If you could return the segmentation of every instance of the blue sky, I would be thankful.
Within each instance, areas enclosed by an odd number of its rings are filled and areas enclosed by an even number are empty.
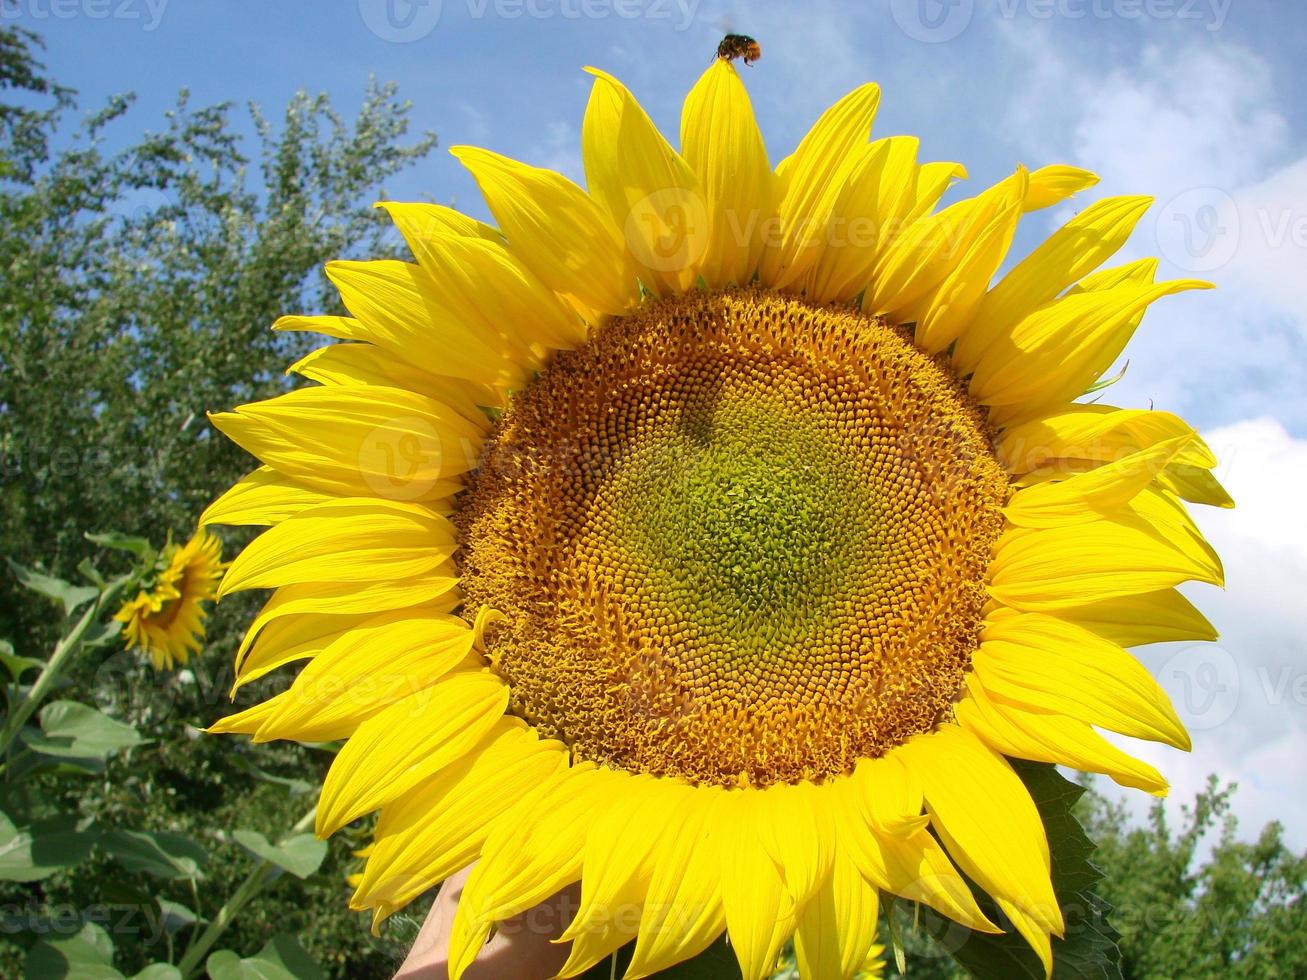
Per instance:
[[[391,198],[431,198],[483,215],[473,184],[442,148],[472,142],[581,178],[577,138],[589,83],[580,66],[593,63],[622,77],[674,140],[681,98],[728,29],[754,34],[764,46],[763,61],[744,72],[774,161],[785,155],[828,102],[869,78],[884,88],[877,133],[912,132],[922,137],[924,158],[962,160],[972,173],[965,194],[1008,174],[1015,164],[1075,163],[1098,171],[1104,180],[1089,196],[1142,192],[1158,199],[1125,256],[1160,255],[1163,275],[1209,277],[1219,290],[1164,299],[1150,313],[1130,350],[1130,370],[1110,394],[1115,403],[1175,409],[1197,423],[1222,454],[1224,477],[1241,507],[1197,516],[1227,561],[1228,590],[1192,590],[1225,635],[1214,647],[1163,647],[1144,652],[1196,734],[1194,755],[1145,749],[1187,799],[1210,771],[1239,780],[1238,812],[1251,825],[1281,817],[1298,847],[1307,847],[1307,521],[1297,509],[1307,478],[1307,61],[1307,5],[1269,0],[927,0],[737,3],[708,0],[276,0],[17,0],[4,13],[45,35],[49,68],[90,106],[113,92],[136,91],[140,100],[127,131],[158,125],[183,85],[197,103],[256,100],[273,115],[295,90],[326,91],[343,111],[357,106],[369,74],[398,81],[417,128],[437,131],[442,149],[385,188]],[[1029,219],[1014,249],[1019,255],[1082,204]]]

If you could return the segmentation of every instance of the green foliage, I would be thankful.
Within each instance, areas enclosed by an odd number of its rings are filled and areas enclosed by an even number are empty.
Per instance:
[[[1098,860],[1107,874],[1100,888],[1113,907],[1112,922],[1119,931],[1126,980],[1182,977],[1200,980],[1235,977],[1284,978],[1307,976],[1307,855],[1294,854],[1284,843],[1281,825],[1271,822],[1252,843],[1237,839],[1238,824],[1229,809],[1233,786],[1221,787],[1213,776],[1207,789],[1182,810],[1181,826],[1173,829],[1160,802],[1153,807],[1145,827],[1132,826],[1123,807],[1091,794],[1085,798],[1085,820],[1099,842]]]
[[[371,84],[354,119],[343,119],[323,96],[297,95],[274,122],[257,107],[193,106],[185,93],[150,133],[134,118],[131,96],[116,96],[79,118],[75,95],[46,74],[35,34],[0,25],[0,454],[0,553],[14,564],[0,568],[0,677],[5,690],[3,783],[0,787],[0,976],[57,976],[59,963],[76,975],[178,975],[152,963],[181,962],[186,949],[214,928],[224,904],[240,896],[240,915],[223,921],[221,939],[242,967],[210,948],[204,955],[226,972],[299,963],[283,932],[298,935],[304,956],[335,976],[390,976],[401,947],[369,936],[366,917],[347,911],[344,878],[354,867],[358,836],[325,844],[292,827],[309,808],[330,754],[297,745],[251,746],[242,740],[201,737],[198,729],[225,713],[230,658],[253,600],[236,596],[211,616],[207,650],[186,669],[158,675],[134,652],[119,651],[111,611],[158,556],[148,542],[188,535],[201,508],[254,464],[209,428],[205,414],[286,389],[285,366],[315,345],[314,338],[268,329],[282,313],[339,311],[319,267],[333,257],[395,255],[400,243],[372,206],[387,178],[431,151],[432,134],[407,141],[407,109],[390,85]],[[417,927],[410,915],[396,918],[408,941]],[[204,975],[204,958],[186,972]]]
[[[186,533],[202,507],[250,467],[249,459],[225,439],[213,438],[205,414],[283,390],[283,369],[312,345],[312,339],[268,329],[282,313],[337,308],[320,268],[330,258],[394,253],[394,238],[371,205],[385,180],[433,148],[431,133],[406,146],[407,110],[390,85],[370,85],[356,119],[347,123],[324,97],[300,93],[289,103],[277,127],[253,104],[243,125],[253,133],[254,154],[237,134],[240,123],[231,105],[194,108],[184,91],[158,131],[124,142],[132,97],[116,96],[84,118],[65,149],[51,150],[55,131],[70,124],[74,97],[42,74],[31,33],[0,27],[0,264],[0,469],[0,554],[66,579],[94,547],[82,531],[107,526],[158,540],[166,529]],[[21,637],[50,624],[48,616],[21,599],[14,580],[0,579],[0,636]],[[15,105],[2,100],[10,88],[25,96]],[[129,144],[113,153],[105,148],[110,139]]]

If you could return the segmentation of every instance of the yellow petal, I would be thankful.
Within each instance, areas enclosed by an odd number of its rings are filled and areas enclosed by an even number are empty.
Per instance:
[[[1216,459],[1190,426],[1177,416],[1164,411],[1121,409],[1102,404],[1071,404],[1055,409],[1041,417],[1009,427],[1000,434],[997,449],[998,458],[1011,473],[1020,474],[1041,468],[1057,460],[1087,460],[1097,462],[1110,462],[1171,439],[1188,436],[1188,440],[1175,457],[1176,462],[1207,467],[1216,465]]]
[[[932,294],[957,268],[959,261],[986,232],[990,232],[990,249],[977,254],[976,260],[992,258],[993,244],[1006,246],[1000,235],[997,244],[991,240],[1003,229],[1014,222],[1030,176],[1020,167],[1014,174],[974,197],[957,203],[910,226],[885,249],[878,258],[872,282],[863,301],[863,309],[875,315],[887,315],[900,322],[916,320],[929,306]],[[990,279],[991,270],[978,286],[981,296]]]
[[[709,243],[709,220],[703,193],[692,170],[661,135],[630,92],[611,75],[593,68],[586,69],[595,79],[583,121],[582,150],[588,191],[610,215],[646,283],[658,293],[676,294],[688,291],[694,284]]]
[[[340,583],[403,579],[431,571],[452,556],[456,546],[451,522],[419,505],[356,498],[335,500],[314,505],[261,534],[233,560],[217,593],[220,597],[234,591],[306,583]]]
[[[1008,756],[1069,766],[1076,769],[1108,775],[1122,786],[1139,788],[1159,797],[1167,793],[1167,783],[1155,768],[1126,754],[1101,737],[1085,722],[1052,711],[1043,711],[988,694],[980,676],[974,670],[967,678],[967,695],[954,705],[958,722],[996,751]]]
[[[209,506],[200,516],[198,525],[202,527],[212,524],[237,526],[250,525],[269,526],[280,522],[313,505],[333,499],[330,494],[298,485],[269,466],[263,466],[246,475]]]
[[[984,404],[1003,409],[993,416],[1003,421],[1019,414],[1027,417],[1079,396],[1114,362],[1129,341],[1140,314],[1156,299],[1187,290],[1212,288],[1201,280],[1177,280],[1155,285],[1128,283],[1110,289],[1069,295],[1041,307],[1012,327],[1009,334],[999,337],[981,356],[970,384],[971,394]]]
[[[232,694],[242,686],[287,663],[316,656],[343,633],[363,621],[365,617],[353,616],[333,617],[282,617],[271,622],[260,632],[252,647],[242,647],[235,662],[235,678],[232,689]]]
[[[723,838],[720,813],[724,791],[716,787],[695,787],[681,802],[682,813],[672,818],[679,831],[664,838],[659,849],[639,925],[635,948],[625,976],[630,980],[650,976],[698,954],[723,932],[725,925],[716,855]]]
[[[900,233],[917,201],[916,190],[918,140],[914,137],[896,136],[875,141],[853,151],[859,156],[835,203],[832,214],[830,247],[821,250],[808,274],[805,293],[814,303],[853,299],[866,288],[882,247]]]
[[[454,410],[464,419],[484,430],[489,430],[489,420],[481,405],[497,405],[500,398],[487,388],[457,379],[437,376],[424,371],[410,360],[399,358],[372,344],[358,343],[343,343],[318,349],[290,366],[286,374],[296,373],[307,379],[330,385],[369,385],[384,388],[401,388],[431,397]]]
[[[879,905],[877,890],[865,881],[850,858],[842,853],[835,860],[830,878],[818,894],[800,912],[795,938],[795,951],[800,975],[804,977],[854,977],[866,962],[874,946]]]
[[[839,842],[864,878],[878,888],[928,906],[973,930],[991,933],[1001,932],[980,910],[969,887],[925,825],[928,821],[919,818],[924,799],[919,780],[897,780],[907,796],[899,798],[890,810],[901,813],[890,830],[871,814],[875,791],[888,784],[864,778],[867,774],[861,764],[851,778],[828,784],[833,795],[831,810],[840,833]],[[901,808],[912,796],[917,800],[915,812],[908,813]],[[895,767],[904,768],[897,752],[891,753]]]
[[[1009,902],[1036,921],[1045,932],[1062,933],[1062,918],[1050,879],[1050,859],[1042,821],[1026,789],[1005,760],[970,733],[956,725],[946,724],[928,735],[918,736],[899,749],[922,780],[932,823],[953,858],[978,885],[997,899]]]
[[[493,672],[480,671],[455,674],[390,705],[362,724],[336,756],[324,780],[316,816],[316,835],[324,838],[351,821],[399,797],[471,751],[503,716],[509,697],[509,689]]]
[[[1050,165],[1034,171],[1031,175],[1031,179],[1025,202],[1025,210],[1029,212],[1053,206],[1081,191],[1095,185],[1099,182],[1098,176],[1086,170],[1065,165]]]
[[[449,207],[427,202],[379,201],[373,207],[385,210],[410,247],[415,260],[423,247],[422,243],[434,238],[451,236],[475,238],[500,243],[504,240],[499,230]]]
[[[1030,913],[1017,903],[1003,898],[998,898],[997,902],[1000,908],[1011,920],[1019,932],[1028,942],[1039,958],[1044,968],[1046,980],[1051,980],[1053,963],[1050,934],[1052,931],[1044,920],[1044,916]]]
[[[446,767],[382,809],[374,832],[375,848],[365,868],[363,879],[351,901],[351,908],[375,908],[378,921],[474,861],[486,836],[488,826],[531,788],[550,777],[566,764],[566,751],[560,743],[541,740],[519,719],[504,717],[465,758]]]
[[[879,86],[866,84],[846,95],[827,110],[804,137],[792,156],[777,167],[778,223],[775,235],[769,235],[759,275],[764,285],[779,289],[799,280],[820,256],[829,230],[829,219],[845,178],[859,160],[869,137],[880,99]]]
[[[434,501],[448,496],[459,487],[449,480],[476,466],[484,436],[482,428],[436,400],[397,388],[312,387],[292,391],[272,399],[242,406],[235,411],[211,416],[213,424],[241,447],[295,482],[327,493],[405,501]]]
[[[924,798],[920,780],[891,752],[879,759],[859,761],[851,778],[872,827],[882,835],[907,837],[926,827],[928,820],[922,813]]]
[[[1122,246],[1153,200],[1147,197],[1116,197],[1097,202],[1075,216],[1012,269],[982,300],[972,322],[960,337],[952,358],[960,375],[974,371],[981,354],[995,339],[1037,308],[1055,298],[1069,286],[1097,268]]]
[[[273,331],[302,332],[315,333],[334,338],[347,340],[357,338],[364,327],[352,317],[329,315],[322,316],[289,315],[281,317],[272,324]]]
[[[1043,528],[1085,523],[1096,520],[1130,502],[1152,483],[1190,439],[1183,435],[1153,445],[1115,461],[1056,482],[1044,482],[1018,490],[1003,511],[1010,522],[1018,527]]]
[[[277,708],[277,704],[280,694],[242,711],[223,717],[203,730],[211,734],[236,734],[255,735],[266,720]]]
[[[1164,742],[1188,750],[1190,739],[1165,692],[1138,661],[1121,647],[1066,621],[1032,612],[989,623],[982,632],[982,643],[973,658],[973,667],[987,691],[997,697],[1039,709],[1063,712],[1073,718],[1129,736]]]
[[[730,943],[736,955],[744,980],[760,980],[772,974],[782,946],[795,929],[795,910],[787,893],[778,868],[759,840],[758,823],[767,817],[762,807],[763,794],[753,790],[728,792],[722,810],[723,842],[718,852],[721,892]]]
[[[763,791],[758,807],[759,816],[757,828],[760,840],[780,870],[792,904],[800,908],[824,885],[830,874],[834,855],[834,830],[820,794],[811,783],[801,783],[793,785],[778,784]]]
[[[276,590],[248,627],[237,654],[238,662],[267,626],[283,617],[307,615],[343,616],[374,613],[426,604],[434,611],[449,612],[461,602],[456,568],[451,561],[423,575],[404,581],[385,581],[366,583],[317,583],[287,586]]]
[[[964,165],[954,162],[929,162],[917,168],[915,184],[914,200],[904,219],[904,227],[929,213],[955,180],[967,179],[968,174]]]
[[[1158,478],[1160,485],[1170,490],[1183,499],[1191,502],[1224,508],[1231,508],[1235,506],[1234,500],[1216,478],[1204,467],[1180,463],[1172,463]]]
[[[537,367],[520,339],[501,332],[509,327],[499,324],[495,333],[486,334],[484,321],[455,296],[452,303],[443,292],[444,283],[437,284],[429,271],[417,265],[392,260],[362,261],[332,261],[324,267],[328,278],[337,289],[346,308],[354,315],[356,327],[347,338],[375,343],[399,357],[412,358],[421,368],[437,375],[461,378],[498,389],[520,387],[528,372]]]
[[[1116,597],[1085,604],[1060,608],[1057,612],[1058,618],[1073,623],[1125,647],[1136,646],[1150,643],[1218,639],[1218,632],[1190,601],[1173,588],[1143,594]]]
[[[984,298],[990,282],[1006,255],[1013,239],[1021,212],[1021,192],[1024,184],[1018,179],[1009,198],[978,224],[973,238],[959,254],[955,265],[916,315],[917,326],[914,335],[917,344],[930,353],[942,351],[955,341],[974,317]]]
[[[772,174],[763,140],[757,126],[749,97],[732,63],[717,58],[686,96],[681,117],[681,154],[698,178],[708,212],[710,235],[702,265],[702,275],[710,287],[749,283],[758,265],[764,244],[764,233],[772,222],[776,206]]]
[[[629,264],[621,234],[607,213],[576,184],[556,172],[527,165],[479,148],[459,146],[450,151],[472,174],[517,258],[554,291],[602,314],[621,315],[633,308],[639,300],[636,272]]]
[[[498,921],[523,913],[581,877],[585,841],[595,814],[615,798],[624,777],[611,770],[583,761],[559,772],[521,799],[491,826],[479,861],[466,882],[458,911],[476,921]]]
[[[1214,548],[1204,538],[1184,504],[1179,498],[1159,486],[1155,485],[1149,487],[1128,502],[1120,513],[1131,514],[1137,522],[1150,527],[1158,538],[1164,540],[1197,566],[1206,569],[1210,575],[1213,584],[1224,584],[1224,572],[1222,563]]]
[[[420,244],[419,265],[428,272],[441,303],[449,308],[460,322],[472,327],[476,336],[492,340],[496,348],[513,350],[570,349],[585,341],[586,327],[581,319],[504,245],[481,239],[451,236],[425,238]]]
[[[585,839],[592,817],[610,798],[612,770],[596,768],[593,763],[582,762],[570,768],[560,768],[493,820],[481,850],[481,856],[465,883],[455,914],[449,946],[450,979],[458,980],[479,953],[492,923],[527,911],[580,878]]]
[[[686,785],[641,774],[632,776],[613,788],[621,795],[595,817],[587,835],[583,863],[581,899],[575,917],[560,939],[574,943],[560,976],[573,976],[589,968],[637,935],[651,878],[666,837],[679,833],[686,816],[683,800],[693,791]]]
[[[423,692],[460,666],[474,669],[471,651],[476,634],[459,617],[419,607],[389,611],[359,621],[340,617],[319,617],[329,623],[344,619],[348,624],[329,639],[297,677],[255,740],[286,739],[321,741],[349,737],[366,721],[396,702]],[[264,634],[273,630],[281,620],[269,625]]]

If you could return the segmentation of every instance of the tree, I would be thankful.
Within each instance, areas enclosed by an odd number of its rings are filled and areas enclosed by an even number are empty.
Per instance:
[[[1296,855],[1286,846],[1279,822],[1268,823],[1254,842],[1239,841],[1237,819],[1229,812],[1234,786],[1221,787],[1214,775],[1192,805],[1183,807],[1180,827],[1173,829],[1160,802],[1152,807],[1146,826],[1132,826],[1123,806],[1091,793],[1085,797],[1084,819],[1091,835],[1099,844],[1095,859],[1107,874],[1099,889],[1114,909],[1109,919],[1120,933],[1124,977],[1154,980],[1164,978],[1307,977],[1307,855]]]
[[[161,541],[167,533],[187,534],[203,506],[255,464],[240,450],[212,433],[204,415],[285,389],[284,367],[315,345],[313,337],[271,332],[273,319],[288,312],[340,310],[319,268],[328,258],[394,255],[403,246],[371,205],[392,175],[429,153],[436,139],[430,132],[408,140],[408,108],[391,85],[370,83],[357,115],[347,122],[323,96],[295,95],[275,126],[257,106],[193,108],[184,91],[157,131],[140,134],[130,96],[113,97],[77,122],[76,94],[51,79],[39,61],[40,38],[20,28],[0,28],[0,555],[70,580],[94,549],[84,532],[113,529]],[[239,596],[211,618],[208,649],[188,669],[158,676],[115,641],[86,652],[61,678],[60,698],[97,706],[142,736],[129,757],[110,756],[98,776],[40,773],[19,794],[0,786],[0,804],[22,820],[65,819],[136,831],[189,836],[216,854],[231,855],[230,828],[285,828],[300,817],[331,755],[295,744],[260,745],[199,737],[196,728],[222,713],[238,622],[248,621],[249,601]],[[34,882],[1,882],[0,976],[16,976],[57,910],[117,910],[114,963],[131,974],[204,926],[178,924],[182,904],[198,910],[237,888],[249,862],[227,858],[209,862],[202,904],[177,881],[161,886],[146,873],[125,874],[100,847],[83,862]],[[223,939],[244,955],[256,952],[275,932],[296,932],[319,963],[337,976],[389,976],[398,961],[397,939],[372,940],[362,917],[345,909],[345,875],[356,868],[348,839],[333,840],[323,869],[303,880],[287,875],[249,905]],[[7,570],[0,570],[0,638],[32,657],[51,647],[61,628],[54,603],[35,601]],[[156,929],[163,915],[178,932]]]
[[[74,94],[47,77],[33,53],[40,39],[19,28],[0,28],[0,316],[0,515],[0,549],[11,558],[67,575],[89,551],[82,532],[102,526],[157,537],[165,530],[187,531],[203,505],[250,467],[249,459],[225,439],[213,438],[204,413],[273,394],[286,384],[282,371],[312,340],[269,331],[273,319],[290,311],[330,312],[338,303],[318,269],[330,257],[393,254],[396,241],[371,205],[385,180],[433,149],[433,133],[405,145],[408,106],[397,99],[394,86],[371,83],[356,119],[348,124],[322,95],[296,94],[275,128],[255,104],[248,108],[257,146],[251,163],[229,104],[193,109],[184,90],[162,128],[111,154],[103,146],[112,128],[129,125],[132,96],[116,96],[86,117],[67,147],[52,149],[55,133],[75,108]],[[11,580],[0,586],[0,635],[22,635],[37,626]]]

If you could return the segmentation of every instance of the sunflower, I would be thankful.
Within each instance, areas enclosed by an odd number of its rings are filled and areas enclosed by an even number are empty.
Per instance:
[[[1188,580],[1220,584],[1223,570],[1182,503],[1228,504],[1202,439],[1176,415],[1078,401],[1114,362],[1153,300],[1207,283],[1155,280],[1153,259],[1097,271],[1123,244],[1150,201],[1118,196],[1088,206],[991,286],[1023,214],[1059,204],[1097,179],[1066,165],[1017,171],[979,195],[936,209],[961,165],[918,161],[916,138],[869,139],[880,90],[869,84],[840,99],[773,170],[737,71],[717,61],[686,97],[677,153],[619,81],[596,70],[581,134],[586,186],[476,147],[452,150],[482,189],[495,227],[436,205],[383,202],[416,261],[338,261],[326,267],[349,315],[286,317],[275,326],[339,338],[292,367],[317,384],[212,419],[263,464],[208,508],[202,522],[268,526],[232,564],[221,590],[274,589],[237,653],[237,686],[305,660],[288,689],[213,726],[263,739],[347,739],[325,779],[316,821],[321,836],[378,809],[374,846],[351,904],[381,919],[474,861],[454,922],[450,975],[459,977],[497,923],[580,881],[566,977],[633,943],[629,977],[646,976],[696,954],[725,931],[746,979],[767,975],[790,937],[805,977],[849,976],[873,960],[881,893],[923,903],[974,930],[997,932],[967,883],[983,888],[1051,970],[1051,937],[1063,932],[1041,817],[1006,757],[1068,764],[1161,795],[1163,776],[1106,741],[1095,728],[1190,747],[1169,699],[1124,646],[1215,637],[1211,625],[1174,587]]]
[[[123,605],[113,618],[122,623],[127,649],[138,648],[148,652],[155,670],[171,669],[175,662],[186,663],[191,653],[198,652],[205,633],[204,620],[207,614],[202,604],[215,598],[224,567],[221,557],[221,542],[202,528],[183,546],[170,543],[162,554],[164,564],[151,589],[139,591],[136,597]]]

